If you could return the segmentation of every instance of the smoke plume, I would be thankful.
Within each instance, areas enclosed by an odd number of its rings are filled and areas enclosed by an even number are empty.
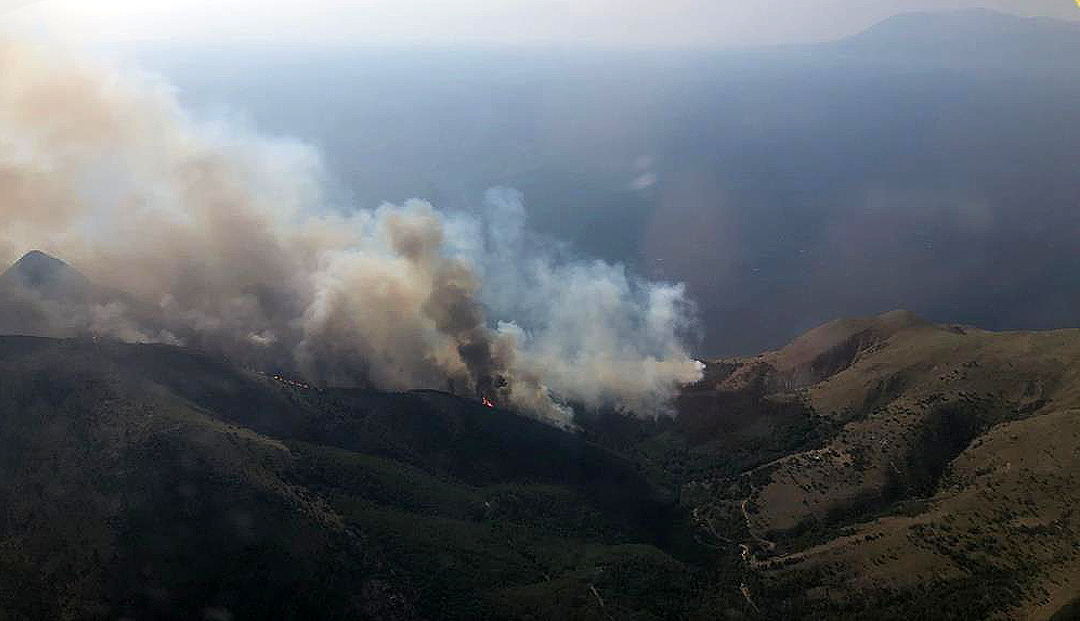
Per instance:
[[[492,189],[476,212],[447,214],[420,200],[370,209],[343,209],[326,204],[319,153],[295,141],[268,138],[228,124],[197,122],[185,115],[170,86],[150,76],[132,75],[10,41],[0,44],[0,258],[13,259],[29,248],[41,248],[70,262],[101,290],[52,315],[54,332],[95,332],[130,340],[183,344],[217,352],[255,367],[285,369],[326,385],[371,385],[387,388],[448,387],[516,407],[556,423],[567,423],[568,403],[617,407],[648,416],[660,411],[679,385],[699,379],[701,366],[688,355],[683,338],[693,326],[683,287],[639,281],[618,265],[570,260],[558,246],[528,233],[521,196],[510,189]]]

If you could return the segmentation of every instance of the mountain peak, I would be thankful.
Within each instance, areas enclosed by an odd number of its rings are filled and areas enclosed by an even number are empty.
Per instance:
[[[39,250],[31,250],[0,275],[0,284],[9,285],[15,285],[26,288],[59,292],[64,290],[68,293],[73,292],[74,288],[82,288],[87,280],[76,270],[63,261]]]
[[[30,265],[39,265],[50,264],[56,266],[68,266],[65,262],[40,250],[32,249],[22,256],[13,266]]]
[[[62,261],[42,251],[35,249],[31,249],[16,263],[29,260],[39,260],[44,259],[63,263]]]

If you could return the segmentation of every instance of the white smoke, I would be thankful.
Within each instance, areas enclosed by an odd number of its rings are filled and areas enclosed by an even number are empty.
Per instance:
[[[168,84],[147,76],[135,76],[9,41],[0,47],[0,259],[38,246],[72,263],[92,281],[124,295],[90,305],[77,322],[67,311],[65,323],[122,338],[181,343],[223,353],[249,364],[287,366],[314,382],[338,385],[371,384],[386,388],[455,387],[459,392],[473,391],[560,424],[567,422],[567,401],[594,407],[610,405],[649,416],[661,410],[679,386],[700,378],[701,366],[688,355],[682,336],[691,328],[689,305],[682,287],[637,280],[616,264],[568,261],[557,248],[528,234],[521,195],[506,189],[489,190],[483,209],[472,215],[444,214],[422,200],[367,209],[334,209],[324,203],[321,158],[312,148],[290,140],[272,139],[227,124],[197,123],[185,114]]]

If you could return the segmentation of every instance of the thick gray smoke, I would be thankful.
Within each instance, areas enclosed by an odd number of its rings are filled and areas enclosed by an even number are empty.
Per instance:
[[[471,214],[442,214],[423,200],[368,209],[335,209],[325,203],[319,154],[293,141],[266,138],[230,125],[194,122],[181,110],[169,86],[153,78],[85,64],[23,44],[3,42],[0,53],[0,257],[13,260],[29,248],[40,248],[67,260],[106,292],[84,298],[83,309],[55,313],[57,330],[94,331],[130,340],[186,344],[223,353],[247,364],[290,368],[315,382],[336,385],[374,385],[387,388],[448,387],[505,403],[560,424],[568,421],[566,404],[611,405],[649,416],[661,410],[679,386],[700,378],[700,364],[691,359],[681,338],[691,326],[689,306],[681,286],[652,284],[634,278],[617,265],[566,261],[556,247],[528,234],[520,195],[508,189],[490,190],[482,208]]]

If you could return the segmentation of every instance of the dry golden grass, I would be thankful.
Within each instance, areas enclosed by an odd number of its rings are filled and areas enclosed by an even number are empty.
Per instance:
[[[817,413],[836,423],[837,431],[823,446],[784,457],[749,474],[747,527],[752,541],[775,541],[775,548],[757,545],[749,563],[769,583],[806,586],[801,596],[825,608],[857,607],[867,597],[896,602],[897,594],[925,592],[932,584],[970,584],[989,576],[1007,586],[990,608],[998,619],[1047,619],[1080,594],[1080,515],[1074,514],[1080,491],[1080,330],[1002,333],[925,322],[907,313],[895,312],[873,318],[836,321],[813,330],[781,350],[744,361],[723,381],[729,390],[751,384],[750,377],[767,377],[771,391],[799,391]]]

